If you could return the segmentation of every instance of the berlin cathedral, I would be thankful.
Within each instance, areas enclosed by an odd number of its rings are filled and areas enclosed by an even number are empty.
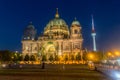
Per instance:
[[[54,57],[55,57],[55,55],[61,56],[64,55],[75,55],[79,54],[82,55],[82,48],[83,40],[81,32],[81,28],[82,30],[80,23],[76,19],[72,22],[70,27],[68,27],[67,23],[61,18],[58,12],[58,8],[57,10],[54,18],[49,21],[44,28],[44,32],[39,36],[37,36],[37,32],[34,26],[31,21],[29,24],[25,29],[22,37],[22,54],[24,55],[28,54],[29,55],[34,55],[39,58],[44,55],[45,55],[48,60],[51,55]]]

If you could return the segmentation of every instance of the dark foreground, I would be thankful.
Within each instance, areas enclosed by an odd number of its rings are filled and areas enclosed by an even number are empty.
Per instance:
[[[48,64],[50,65],[45,65],[45,69],[41,69],[41,65],[29,65],[31,66],[25,65],[27,66],[21,69],[0,69],[0,80],[113,80],[111,79],[107,76],[97,71],[93,71],[89,70],[90,69],[86,66],[88,65],[58,65]]]

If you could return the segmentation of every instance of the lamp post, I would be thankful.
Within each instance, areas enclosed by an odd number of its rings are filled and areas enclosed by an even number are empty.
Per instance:
[[[109,51],[108,54],[107,53],[108,56],[109,61],[110,60],[112,55],[111,51],[110,53]]]
[[[115,53],[116,58],[118,58],[120,55],[120,54],[117,50]]]
[[[87,55],[87,59],[91,61],[93,61],[95,56],[93,53],[88,53]]]

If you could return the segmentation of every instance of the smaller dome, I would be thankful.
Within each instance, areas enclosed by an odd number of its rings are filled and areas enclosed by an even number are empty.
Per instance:
[[[36,36],[36,29],[35,29],[33,24],[32,23],[31,21],[27,27],[26,27],[24,31],[23,40],[34,40]]]
[[[29,22],[29,26],[28,24],[27,28],[32,29],[34,29],[34,26],[32,22]]]
[[[75,19],[72,23],[72,25],[80,25],[79,21],[76,20],[76,17]]]

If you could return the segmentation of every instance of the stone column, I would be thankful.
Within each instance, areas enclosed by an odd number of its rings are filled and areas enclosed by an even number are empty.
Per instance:
[[[32,49],[32,42],[30,45],[31,49],[30,47],[31,51],[30,49],[31,53],[30,55],[32,55],[33,50]]]
[[[72,49],[72,55],[73,53],[73,41],[72,43],[71,41],[72,45],[71,51]]]
[[[63,54],[61,52],[61,42],[58,42],[59,47],[58,54],[59,55]]]
[[[37,49],[37,55],[39,52],[39,43],[36,43]]]
[[[24,52],[25,48],[25,46],[23,42],[22,44],[22,54]]]

